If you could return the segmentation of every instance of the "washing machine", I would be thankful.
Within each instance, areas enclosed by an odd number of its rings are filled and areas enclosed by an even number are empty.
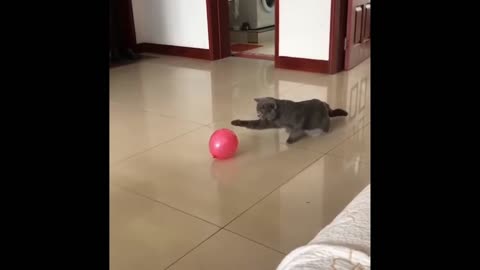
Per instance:
[[[275,0],[233,0],[229,2],[232,6],[231,12],[233,13],[232,27],[236,28],[246,22],[250,25],[250,29],[256,29],[274,26],[275,22]]]

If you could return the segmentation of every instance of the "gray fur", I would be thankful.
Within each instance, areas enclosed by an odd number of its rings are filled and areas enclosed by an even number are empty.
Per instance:
[[[328,104],[317,99],[309,100],[298,102],[277,99],[270,97],[264,98],[256,98],[257,105],[256,109],[259,120],[235,120],[231,122],[232,125],[261,130],[275,128],[285,128],[289,135],[287,143],[291,144],[306,136],[313,136],[318,135],[323,132],[328,132],[330,128],[330,118],[338,116],[348,116],[347,112],[341,109],[332,110]]]

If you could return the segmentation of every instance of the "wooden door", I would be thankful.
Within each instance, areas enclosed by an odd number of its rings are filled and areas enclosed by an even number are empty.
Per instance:
[[[371,7],[370,0],[348,0],[347,11],[347,30],[345,42],[345,70],[349,70],[356,66],[366,59],[370,56],[370,27]]]

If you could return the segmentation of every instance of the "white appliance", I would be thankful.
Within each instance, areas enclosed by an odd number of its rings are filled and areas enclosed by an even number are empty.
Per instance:
[[[248,22],[250,26],[250,29],[257,29],[272,26],[275,24],[275,0],[229,0],[230,6],[230,17],[231,25],[234,29],[238,29],[244,22]]]

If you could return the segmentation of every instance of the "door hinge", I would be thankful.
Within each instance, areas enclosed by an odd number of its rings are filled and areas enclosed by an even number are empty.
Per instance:
[[[347,48],[347,38],[345,38],[344,41],[344,50],[348,49]]]

